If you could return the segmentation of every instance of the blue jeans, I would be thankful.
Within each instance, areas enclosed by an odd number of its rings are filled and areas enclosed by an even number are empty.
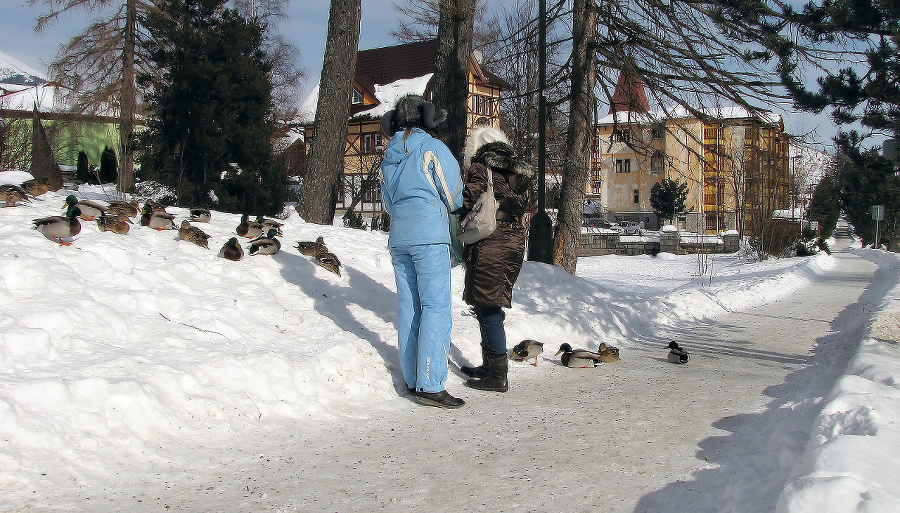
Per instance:
[[[448,374],[448,360],[452,323],[451,310],[450,257],[448,244],[425,244],[390,248],[395,274],[398,302],[398,345],[403,376],[408,388],[423,392],[441,392]]]
[[[481,344],[482,348],[495,354],[506,354],[507,350],[506,345],[506,338],[504,324],[504,314],[501,307],[496,307],[474,306],[476,317],[479,322],[479,326],[481,334]]]

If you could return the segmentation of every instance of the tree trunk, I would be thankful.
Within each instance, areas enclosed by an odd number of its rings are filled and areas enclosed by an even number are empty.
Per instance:
[[[461,161],[467,132],[469,91],[468,86],[469,61],[472,51],[472,46],[476,0],[446,0],[440,2],[440,20],[438,30],[438,45],[435,65],[434,86],[434,101],[436,107],[448,110],[447,120],[436,129],[436,136],[444,142],[455,156]]]
[[[577,259],[580,248],[584,203],[584,188],[589,176],[591,126],[594,101],[593,93],[596,77],[596,57],[591,43],[596,29],[596,19],[592,0],[575,0],[573,7],[573,27],[571,93],[569,124],[567,136],[560,205],[554,242],[554,264],[558,265],[571,274],[575,274]]]
[[[133,145],[134,117],[136,106],[134,53],[135,53],[136,11],[135,0],[126,0],[126,19],[124,31],[123,64],[123,71],[119,105],[120,113],[119,127],[120,145],[119,156],[121,160],[118,171],[117,190],[121,193],[131,191],[134,186],[134,150]]]
[[[302,186],[298,211],[301,217],[308,222],[319,224],[331,224],[334,218],[336,191],[343,168],[350,107],[350,96],[355,73],[361,13],[361,0],[331,0],[328,32],[313,133]]]

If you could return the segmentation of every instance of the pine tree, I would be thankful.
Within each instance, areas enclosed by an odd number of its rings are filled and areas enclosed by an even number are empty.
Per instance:
[[[841,208],[835,182],[835,177],[831,175],[825,175],[817,185],[813,192],[807,213],[808,221],[818,221],[821,239],[828,239],[833,233],[840,215]]]
[[[265,26],[257,19],[244,18],[236,10],[225,8],[225,0],[171,0],[163,3],[160,13],[148,16],[147,25],[154,38],[150,56],[161,72],[140,76],[140,84],[146,88],[150,114],[147,131],[142,136],[142,168],[148,175],[175,188],[179,203],[185,205],[207,205],[215,200],[218,208],[225,211],[273,214],[280,212],[286,197],[286,181],[283,170],[272,164],[270,138],[274,130],[271,99],[270,62],[262,48]]]
[[[96,181],[91,172],[88,158],[85,152],[83,150],[79,152],[77,159],[76,176],[77,180],[84,183],[90,183]]]
[[[104,184],[109,183],[116,183],[118,175],[118,166],[114,150],[108,147],[105,147],[101,155],[99,175],[100,182]]]
[[[651,189],[650,202],[651,206],[656,214],[662,219],[671,219],[674,224],[675,217],[679,212],[683,212],[688,194],[688,185],[680,182],[666,178],[660,182],[655,184]]]

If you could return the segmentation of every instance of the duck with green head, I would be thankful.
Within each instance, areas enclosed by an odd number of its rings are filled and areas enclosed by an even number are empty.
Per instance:
[[[270,228],[265,236],[258,237],[250,241],[250,247],[249,251],[251,255],[272,255],[278,252],[281,246],[279,241],[276,237],[278,232],[276,228]]]
[[[160,230],[175,229],[174,220],[175,215],[160,211],[154,211],[151,205],[145,204],[142,210],[141,221],[141,225],[160,231]]]
[[[249,221],[249,214],[243,214],[240,223],[236,228],[236,233],[242,237],[253,238],[262,236],[263,232],[263,226],[259,223]]]
[[[75,195],[68,195],[66,198],[64,207],[71,206],[77,206],[81,212],[82,219],[87,220],[92,220],[101,215],[107,210],[107,207],[98,203],[88,200],[79,200]]]
[[[572,349],[571,345],[567,343],[563,343],[560,347],[556,355],[561,355],[560,359],[562,364],[567,367],[574,368],[591,368],[600,365],[602,361],[601,355],[595,352],[583,349]]]
[[[236,237],[232,237],[223,245],[218,254],[219,257],[234,261],[239,261],[244,257],[244,252]]]
[[[81,232],[81,224],[78,218],[81,214],[80,210],[77,206],[71,205],[67,209],[65,216],[51,216],[34,220],[35,229],[49,239],[62,245],[68,245],[72,242],[65,242],[61,239],[72,237]]]

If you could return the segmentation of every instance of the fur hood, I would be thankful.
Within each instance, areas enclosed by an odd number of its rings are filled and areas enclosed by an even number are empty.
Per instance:
[[[492,142],[481,146],[472,157],[472,162],[482,162],[493,169],[504,170],[530,178],[535,177],[535,172],[532,166],[522,161],[516,157],[512,148],[509,144],[502,142]]]

